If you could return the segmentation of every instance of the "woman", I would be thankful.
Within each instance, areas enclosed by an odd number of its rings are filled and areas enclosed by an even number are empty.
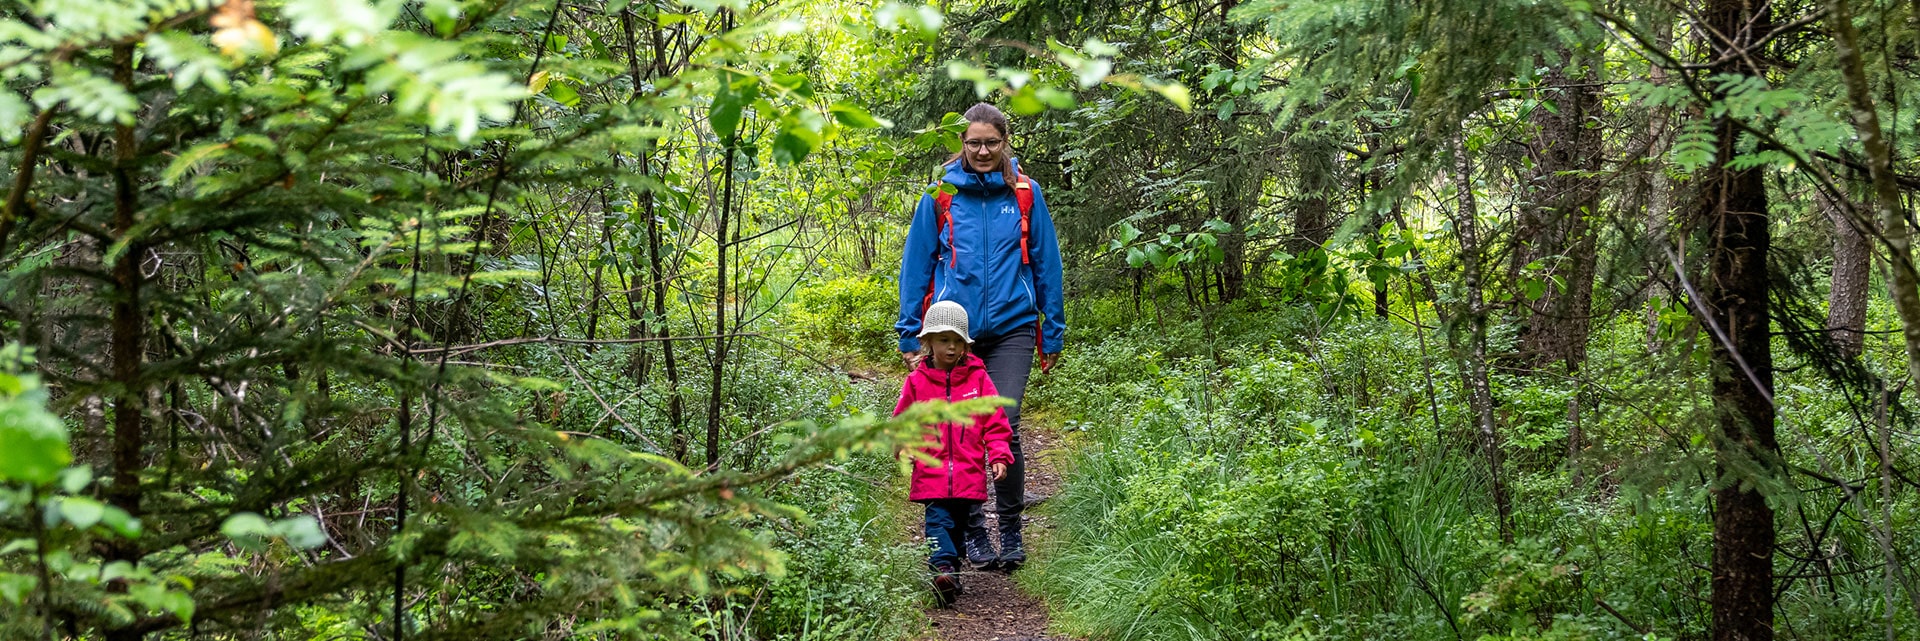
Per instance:
[[[934,302],[955,301],[978,321],[972,351],[984,361],[989,377],[1001,395],[1017,403],[1006,411],[1012,433],[1009,445],[1014,459],[1005,477],[994,482],[999,547],[996,552],[986,530],[982,511],[977,503],[970,514],[965,546],[968,559],[977,567],[1013,571],[1025,562],[1020,519],[1024,504],[1024,460],[1019,433],[1019,411],[1037,350],[1042,371],[1050,369],[1063,349],[1065,328],[1061,259],[1057,236],[1038,186],[1021,174],[1009,148],[1007,116],[992,105],[978,103],[964,113],[968,125],[962,135],[962,151],[945,163],[942,181],[953,188],[949,199],[930,192],[919,201],[905,244],[900,275],[899,350],[910,366],[916,364],[923,313]]]

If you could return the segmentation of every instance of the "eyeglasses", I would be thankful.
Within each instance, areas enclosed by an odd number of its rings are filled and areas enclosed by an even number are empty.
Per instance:
[[[963,141],[966,148],[973,150],[997,150],[1007,142],[1002,139],[973,139]]]

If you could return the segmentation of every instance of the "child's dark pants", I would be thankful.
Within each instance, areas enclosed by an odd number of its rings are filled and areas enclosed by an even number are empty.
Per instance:
[[[960,552],[958,546],[962,540],[963,528],[969,509],[978,505],[978,501],[959,499],[941,499],[927,502],[925,506],[925,536],[931,551],[929,562],[934,569],[941,571],[952,571],[959,568]]]

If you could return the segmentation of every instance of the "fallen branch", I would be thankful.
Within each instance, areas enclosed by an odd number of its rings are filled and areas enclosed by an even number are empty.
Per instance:
[[[551,336],[504,339],[482,343],[434,348],[409,349],[409,353],[415,355],[435,355],[444,353],[448,356],[460,355],[482,350],[502,347],[531,344],[600,345],[628,344],[677,341],[692,341],[739,337],[756,337],[762,335],[758,332],[711,335],[658,337],[614,339],[577,339]]]

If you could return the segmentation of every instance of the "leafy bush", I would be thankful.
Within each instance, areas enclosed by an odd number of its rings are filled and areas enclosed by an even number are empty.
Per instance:
[[[803,352],[844,366],[870,366],[897,362],[897,335],[893,328],[898,308],[897,291],[891,283],[871,276],[853,276],[828,280],[797,289],[783,319],[786,334]]]

